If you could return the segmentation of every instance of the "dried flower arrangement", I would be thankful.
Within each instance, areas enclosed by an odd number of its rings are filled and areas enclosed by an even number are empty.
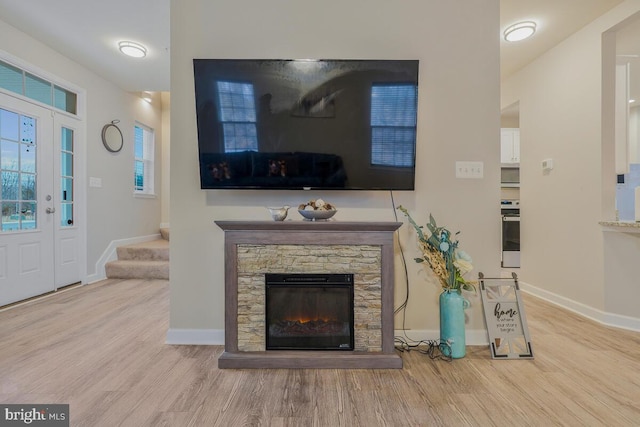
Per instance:
[[[471,257],[465,252],[458,248],[459,242],[455,237],[459,232],[454,235],[447,229],[443,227],[438,227],[432,215],[429,216],[429,221],[427,225],[430,235],[426,236],[423,231],[423,226],[418,225],[403,206],[396,208],[403,212],[407,217],[417,233],[419,245],[422,253],[422,257],[413,259],[418,263],[426,262],[436,275],[441,283],[443,290],[456,291],[464,290],[475,291],[475,283],[462,277],[473,269]]]

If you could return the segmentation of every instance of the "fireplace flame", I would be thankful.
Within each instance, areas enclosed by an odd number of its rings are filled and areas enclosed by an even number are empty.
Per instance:
[[[315,318],[315,319],[308,317],[301,317],[297,318],[289,318],[283,319],[283,321],[288,322],[294,323],[297,322],[301,324],[303,324],[313,322],[320,322],[329,323],[338,322],[338,319],[324,318]]]

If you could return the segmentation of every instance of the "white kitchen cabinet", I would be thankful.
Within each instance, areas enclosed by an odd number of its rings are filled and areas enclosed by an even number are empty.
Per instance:
[[[520,163],[520,130],[517,128],[501,128],[501,163],[506,164]]]

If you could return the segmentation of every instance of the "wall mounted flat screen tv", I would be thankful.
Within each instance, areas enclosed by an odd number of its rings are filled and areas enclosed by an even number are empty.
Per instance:
[[[333,189],[356,190],[413,190],[415,178],[416,127],[418,94],[418,60],[295,60],[193,59],[201,189]]]

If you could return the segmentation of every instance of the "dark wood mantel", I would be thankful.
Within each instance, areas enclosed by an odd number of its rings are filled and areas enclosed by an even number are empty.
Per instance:
[[[403,224],[399,222],[289,221],[214,221],[225,233],[225,351],[220,357],[218,363],[219,368],[402,368],[402,360],[394,349],[394,232]],[[241,244],[272,245],[368,245],[381,246],[381,304],[382,350],[378,352],[352,351],[287,351],[273,350],[257,352],[251,351],[238,351],[238,258],[237,247]]]

